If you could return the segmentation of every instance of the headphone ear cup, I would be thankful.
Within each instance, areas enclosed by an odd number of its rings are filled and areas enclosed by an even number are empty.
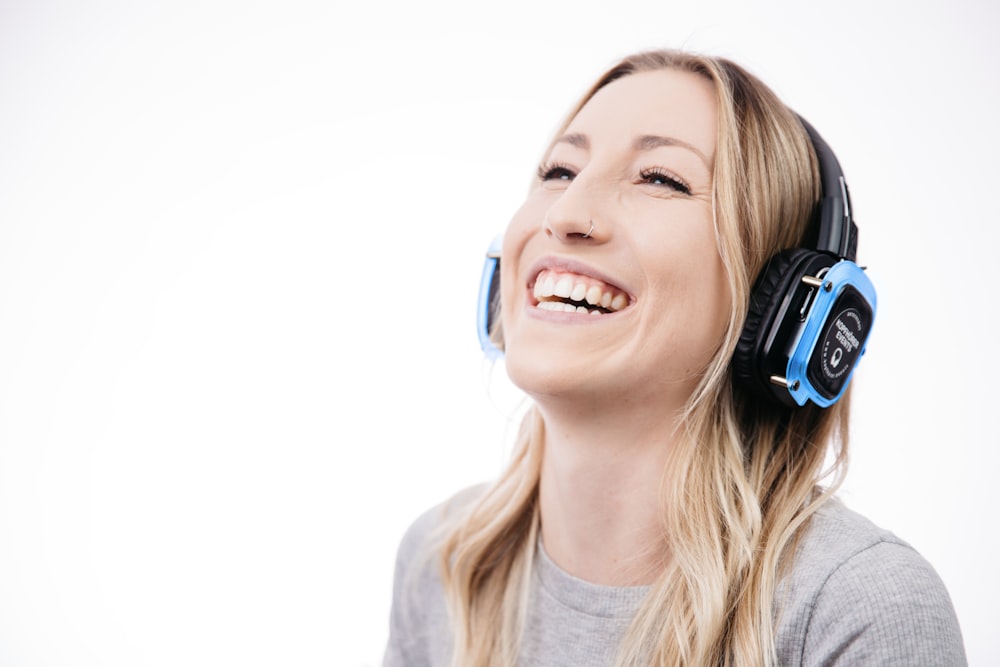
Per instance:
[[[499,332],[493,331],[498,325],[500,306],[500,251],[502,243],[502,237],[497,237],[493,242],[487,252],[482,272],[477,309],[477,328],[480,345],[483,352],[489,359],[493,360],[503,356],[503,352],[496,342],[499,338]]]
[[[785,389],[769,382],[772,374],[785,375],[782,363],[787,364],[787,348],[789,341],[779,339],[782,334],[786,334],[788,329],[781,317],[803,276],[817,271],[824,266],[832,266],[833,260],[824,254],[804,248],[792,248],[773,256],[757,280],[751,293],[747,317],[734,353],[732,365],[734,380],[755,395],[773,400],[789,406],[795,405]]]

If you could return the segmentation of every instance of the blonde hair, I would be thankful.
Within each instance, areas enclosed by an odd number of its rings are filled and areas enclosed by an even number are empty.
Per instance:
[[[765,405],[734,386],[730,361],[747,315],[753,281],[773,254],[800,243],[820,189],[817,162],[808,137],[796,116],[758,79],[731,61],[664,49],[629,56],[605,73],[572,110],[557,137],[598,90],[618,79],[636,72],[669,69],[691,72],[714,83],[719,119],[713,179],[713,206],[718,246],[734,303],[721,348],[707,366],[683,416],[684,436],[673,448],[664,474],[662,516],[671,554],[620,646],[618,666],[683,665],[762,665],[774,662],[775,598],[782,573],[811,514],[834,492],[846,468],[848,396],[826,411],[811,405],[793,410]],[[539,527],[538,494],[545,426],[534,408],[526,416],[508,469],[446,537],[442,550],[443,579],[454,629],[453,664],[457,667],[515,666],[528,602],[530,575]],[[823,470],[828,452],[833,456],[831,469]],[[833,476],[828,488],[818,486],[826,476]]]

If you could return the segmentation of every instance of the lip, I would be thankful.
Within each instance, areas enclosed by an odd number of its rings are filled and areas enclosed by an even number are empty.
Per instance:
[[[550,255],[541,258],[531,265],[529,273],[530,279],[526,285],[529,306],[536,306],[537,302],[533,295],[534,285],[541,271],[550,270],[563,271],[580,275],[598,280],[622,292],[628,296],[628,304],[620,310],[612,313],[607,313],[603,317],[613,316],[629,310],[636,300],[631,291],[626,287],[606,273],[592,266],[577,259]],[[559,313],[563,315],[575,315],[570,313]],[[590,318],[596,321],[603,318]]]

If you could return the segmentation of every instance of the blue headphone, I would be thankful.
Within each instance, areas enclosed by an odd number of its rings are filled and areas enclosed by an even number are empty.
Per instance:
[[[502,234],[496,236],[488,248],[481,278],[477,310],[478,314],[477,325],[479,340],[483,352],[489,360],[493,361],[503,356],[503,351],[496,346],[491,339],[490,333],[493,329],[493,325],[500,313],[500,261],[503,238]]]
[[[848,188],[836,155],[810,124],[799,117],[810,138],[819,162],[823,195],[811,219],[803,246],[782,251],[770,259],[755,283],[750,300],[748,314],[732,360],[734,381],[752,396],[788,407],[803,406],[809,401],[825,409],[841,398],[865,350],[876,312],[876,291],[864,270],[855,263],[858,231],[853,219]],[[504,354],[489,338],[500,310],[499,272],[502,236],[495,237],[487,252],[480,285],[477,325],[481,347],[488,358],[497,359]]]

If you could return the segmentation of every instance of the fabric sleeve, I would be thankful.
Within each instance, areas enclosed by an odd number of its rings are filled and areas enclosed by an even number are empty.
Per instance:
[[[801,664],[811,666],[881,665],[962,666],[967,664],[961,632],[953,606],[943,583],[928,562],[908,545],[882,541],[856,553],[832,571],[820,590],[809,618]]]
[[[389,638],[383,658],[383,667],[447,667],[451,666],[452,632],[440,571],[440,543],[447,529],[483,492],[485,485],[477,485],[463,490],[418,517],[405,533],[398,548],[394,573],[392,606],[390,611]]]
[[[405,541],[397,551],[397,555],[394,573],[392,602],[390,616],[389,638],[383,659],[383,667],[405,667],[409,665],[420,665],[415,661],[413,641],[414,633],[412,620],[404,605],[402,584],[406,575],[404,552]]]
[[[426,622],[422,615],[418,597],[421,544],[427,518],[421,517],[409,528],[401,541],[397,551],[393,583],[393,595],[390,613],[389,636],[383,660],[383,667],[430,667],[430,662],[423,647],[425,643]]]

